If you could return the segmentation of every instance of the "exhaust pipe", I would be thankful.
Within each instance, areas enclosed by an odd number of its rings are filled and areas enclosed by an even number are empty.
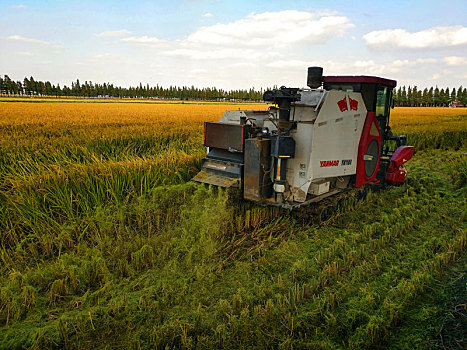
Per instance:
[[[313,89],[319,88],[322,84],[323,72],[323,68],[321,67],[309,67],[308,69],[307,82],[307,86]]]

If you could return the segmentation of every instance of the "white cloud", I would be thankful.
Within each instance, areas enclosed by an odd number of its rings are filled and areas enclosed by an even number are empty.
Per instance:
[[[357,61],[353,66],[361,69],[364,73],[361,74],[372,74],[384,76],[385,75],[391,76],[408,70],[412,70],[415,66],[421,69],[425,67],[430,64],[435,63],[439,61],[438,59],[430,58],[421,58],[414,60],[402,59],[398,59],[388,63],[384,64],[380,62],[376,62],[373,60],[361,61]]]
[[[231,67],[240,68],[250,68],[255,67],[255,64],[250,62],[239,62],[231,65]]]
[[[117,57],[117,56],[111,53],[101,53],[103,54],[98,54],[93,56],[93,58],[98,59],[102,59],[113,58]]]
[[[27,51],[19,51],[21,52],[16,52],[16,54],[24,56],[33,56],[33,54],[31,52]]]
[[[268,67],[275,68],[296,69],[294,68],[303,69],[311,65],[309,61],[298,60],[294,59],[289,59],[291,60],[280,60],[271,62],[265,65]]]
[[[375,62],[372,60],[356,60],[352,65],[353,67],[360,68],[365,68],[372,67],[376,66]]]
[[[212,14],[208,12],[209,13],[206,13],[202,16],[207,17],[212,17],[213,15]]]
[[[434,27],[420,31],[411,33],[403,29],[393,29],[373,31],[364,35],[363,38],[368,46],[381,48],[394,47],[415,49],[449,47],[467,44],[467,27],[458,25],[456,26],[442,26]]]
[[[406,60],[408,59],[400,60],[395,60],[388,66],[392,68],[390,69],[396,70],[400,68],[406,67],[410,67],[421,64],[428,64],[435,63],[439,62],[439,60],[434,58],[420,58],[412,61]]]
[[[12,35],[6,38],[6,39],[10,41],[15,41],[24,42],[28,43],[41,45],[48,46],[53,46],[51,43],[46,41],[29,38],[24,37],[19,35]]]
[[[341,16],[328,12],[315,12],[288,10],[275,12],[266,12],[258,14],[253,13],[242,19],[228,23],[218,23],[213,25],[201,27],[181,40],[166,41],[152,36],[130,37],[122,39],[122,41],[142,45],[159,47],[165,46],[166,50],[161,54],[168,56],[204,60],[234,59],[253,60],[261,58],[275,57],[279,55],[278,50],[299,43],[305,45],[321,44],[335,37],[340,37],[350,28],[355,27],[347,17]]]
[[[462,65],[467,66],[467,58],[465,57],[454,56],[450,56],[448,57],[444,57],[443,61],[450,66],[460,66]]]
[[[131,32],[127,30],[123,29],[124,30],[109,31],[105,31],[98,34],[95,34],[96,37],[104,37],[102,38],[111,37],[120,37],[125,36],[131,34]]]
[[[148,46],[159,46],[162,44],[166,43],[166,41],[155,37],[150,37],[145,35],[143,36],[138,37],[132,36],[133,37],[122,38],[121,41],[126,42],[143,45]]]
[[[261,58],[266,58],[280,55],[277,53],[263,53],[258,50],[248,49],[244,49],[240,50],[235,48],[231,48],[211,49],[213,50],[198,48],[177,48],[179,49],[168,50],[161,53],[166,56],[179,57],[200,60],[214,60],[237,59],[242,59],[255,60]]]
[[[287,11],[270,12],[266,12],[258,14],[251,14],[244,18],[227,24],[219,23],[209,26],[201,27],[193,33],[189,35],[185,41],[186,44],[195,45],[206,45],[252,47],[264,46],[275,47],[284,47],[294,43],[305,42],[312,44],[322,43],[334,37],[342,36],[346,30],[354,26],[347,17],[339,16],[329,13],[315,13],[306,11],[286,10]]]
[[[83,59],[80,63],[81,64],[103,65],[113,64],[117,64],[122,62],[122,60],[121,56],[113,53],[99,53],[97,54],[91,55]]]
[[[417,63],[423,64],[428,63],[435,63],[439,62],[439,59],[431,58],[419,58],[421,59],[417,59],[416,62]]]
[[[439,62],[439,59],[429,58],[422,58],[414,60],[400,59],[388,63],[384,63],[370,59],[368,60],[350,60],[345,62],[330,60],[313,60],[307,61],[298,59],[276,60],[265,65],[268,67],[273,68],[278,71],[302,71],[310,66],[319,66],[324,68],[324,75],[373,75],[385,77],[389,77],[397,75],[402,72],[404,73],[416,66],[422,68],[433,63]]]
[[[22,4],[16,4],[18,5],[13,5],[10,7],[18,9],[23,9],[27,7],[26,5]]]

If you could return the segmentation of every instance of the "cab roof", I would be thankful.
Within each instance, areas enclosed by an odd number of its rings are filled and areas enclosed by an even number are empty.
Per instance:
[[[384,85],[394,88],[398,83],[394,80],[373,76],[323,76],[323,83],[370,83]]]

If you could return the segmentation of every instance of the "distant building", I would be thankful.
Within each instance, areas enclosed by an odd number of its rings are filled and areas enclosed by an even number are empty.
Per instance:
[[[449,107],[456,108],[462,107],[466,107],[467,106],[459,102],[451,102],[449,105]]]

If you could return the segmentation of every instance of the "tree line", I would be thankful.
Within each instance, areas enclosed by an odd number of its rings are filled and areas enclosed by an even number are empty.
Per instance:
[[[68,97],[102,97],[125,98],[144,98],[179,99],[186,100],[190,99],[199,100],[240,100],[261,101],[263,96],[263,89],[257,90],[253,88],[246,90],[228,90],[218,89],[214,87],[210,88],[181,87],[171,86],[167,88],[158,85],[151,87],[149,84],[126,88],[107,83],[100,84],[86,81],[82,84],[79,80],[71,83],[71,87],[52,84],[48,81],[44,82],[36,80],[32,77],[23,79],[23,81],[13,81],[6,75],[0,77],[0,94],[11,95]],[[432,87],[421,90],[416,87],[402,86],[395,90],[393,96],[395,106],[448,106],[452,103],[467,105],[467,89],[461,86],[455,89]]]
[[[467,105],[467,89],[461,86],[457,89],[453,88],[450,91],[449,87],[445,89],[436,87],[426,88],[422,90],[417,88],[417,86],[411,87],[410,85],[407,89],[403,86],[394,91],[393,97],[395,106],[408,106],[413,107],[422,106],[427,107],[448,106],[455,103],[463,105]]]
[[[246,90],[228,90],[218,89],[214,87],[203,88],[170,86],[167,88],[157,85],[152,87],[147,84],[143,86],[141,83],[135,87],[123,87],[108,83],[101,84],[85,81],[84,84],[80,83],[79,79],[71,83],[71,87],[64,85],[62,88],[59,84],[55,85],[47,81],[45,82],[36,80],[32,77],[23,79],[23,81],[13,81],[6,75],[0,76],[0,94],[11,95],[36,96],[75,97],[91,97],[136,98],[152,98],[192,100],[247,100],[258,101],[262,100],[263,94],[263,89],[257,90],[253,88]]]

